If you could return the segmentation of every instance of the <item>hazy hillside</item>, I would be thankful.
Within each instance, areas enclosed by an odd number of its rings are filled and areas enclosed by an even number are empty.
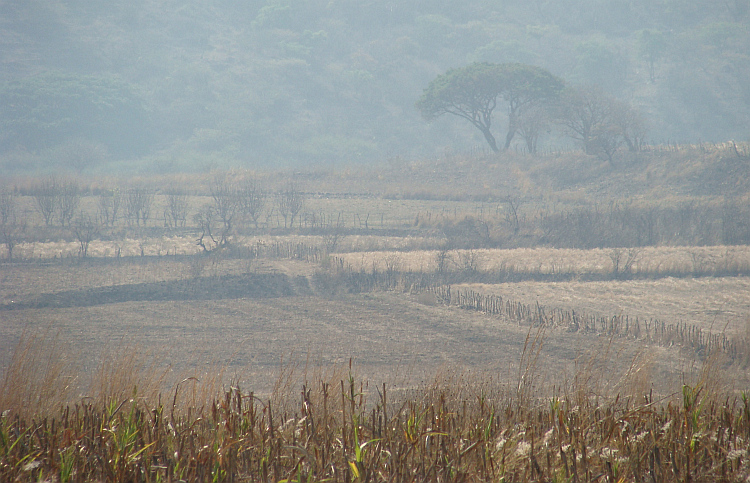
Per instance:
[[[79,170],[197,170],[211,167],[365,163],[395,157],[414,158],[484,146],[480,134],[460,120],[442,118],[428,125],[413,106],[430,80],[447,69],[475,61],[528,63],[543,67],[572,84],[596,84],[642,111],[649,126],[648,140],[684,142],[746,140],[750,132],[750,17],[747,0],[712,1],[580,0],[562,3],[549,1],[462,1],[281,0],[234,2],[223,0],[168,1],[14,0],[0,2],[0,166],[4,171],[45,170],[63,167]],[[542,149],[565,147],[572,143],[554,130],[542,140]]]

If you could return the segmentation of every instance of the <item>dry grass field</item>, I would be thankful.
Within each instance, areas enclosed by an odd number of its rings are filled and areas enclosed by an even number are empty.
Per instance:
[[[575,186],[596,190],[592,184],[605,182],[601,165],[590,178],[571,179],[564,189],[544,177],[544,171],[561,167],[552,158],[523,166],[529,159],[513,159],[508,165],[482,158],[454,157],[418,163],[398,163],[368,176],[351,171],[298,173],[296,185],[308,193],[294,229],[286,229],[271,195],[259,230],[247,223],[230,237],[233,249],[255,250],[280,244],[314,251],[314,260],[291,260],[283,256],[201,253],[197,222],[189,216],[185,227],[168,226],[169,192],[180,188],[189,214],[216,205],[211,193],[222,174],[147,178],[83,180],[88,189],[80,199],[80,210],[96,214],[102,193],[152,188],[155,194],[148,226],[135,225],[122,210],[115,226],[103,228],[89,244],[86,258],[80,258],[80,246],[70,227],[46,227],[32,196],[36,179],[17,180],[16,211],[26,221],[27,236],[14,247],[14,257],[21,262],[0,264],[0,327],[4,361],[23,333],[44,330],[54,333],[86,362],[81,368],[94,367],[108,346],[122,343],[152,355],[176,374],[207,361],[233,368],[237,377],[268,390],[271,372],[293,357],[320,365],[352,359],[362,371],[375,377],[415,367],[426,374],[455,367],[505,374],[511,384],[528,328],[435,304],[423,295],[393,291],[356,294],[315,288],[315,272],[345,269],[355,272],[414,272],[432,276],[446,271],[457,275],[453,285],[522,302],[606,316],[619,315],[695,324],[711,332],[745,336],[750,291],[744,274],[750,272],[750,249],[747,245],[649,246],[634,248],[556,248],[540,245],[516,248],[462,247],[482,243],[526,245],[539,238],[545,211],[563,213],[587,202],[586,190],[571,194]],[[716,208],[716,196],[692,196],[683,186],[672,199],[643,197],[625,203],[635,212],[690,202],[688,216],[703,213],[696,203]],[[551,343],[556,338],[575,337],[550,331],[543,355],[568,371],[587,343]],[[234,179],[256,179],[271,186],[282,186],[288,173],[228,173]],[[246,280],[266,274],[283,276],[290,287],[270,286]],[[228,295],[211,295],[213,279],[232,277]],[[512,198],[520,204],[521,233],[512,234]],[[672,355],[654,373],[677,374],[686,363],[672,364]],[[512,283],[491,284],[491,278],[499,273],[520,278]],[[466,182],[484,170],[484,184],[471,190]],[[503,336],[489,337],[483,330],[494,324]],[[614,269],[616,251],[628,270]],[[631,340],[628,355],[644,349]],[[260,290],[263,294],[244,296],[244,289]],[[461,230],[475,231],[462,238]],[[307,289],[298,287],[301,276]]]
[[[734,277],[706,276],[730,266],[750,266],[750,249],[746,247],[720,247],[648,247],[638,250],[637,260],[627,278],[641,276],[647,279],[611,280],[581,280],[588,276],[605,277],[613,271],[612,249],[575,250],[542,248],[501,250],[497,249],[453,250],[445,253],[446,265],[454,270],[468,269],[489,274],[509,271],[514,274],[540,276],[569,276],[570,281],[522,281],[492,285],[477,283],[459,283],[453,286],[459,289],[465,287],[483,294],[496,295],[528,304],[540,303],[547,306],[587,312],[605,316],[626,315],[643,319],[658,319],[669,323],[686,322],[716,332],[725,331],[743,336],[747,333],[750,314],[750,282],[746,276]],[[435,273],[441,252],[434,251],[368,252],[335,255],[341,262],[355,271],[386,270],[390,267],[405,271]],[[681,274],[678,279],[669,274]]]
[[[476,284],[458,284],[456,288],[467,287],[480,293],[495,294],[529,304],[538,303],[570,310],[584,310],[600,315],[609,316],[622,314],[643,319],[658,319],[669,323],[682,322],[695,325],[715,333],[722,332],[746,337],[750,326],[750,280],[746,277],[727,277],[723,278],[668,278],[652,280],[573,282],[522,282],[498,285]]]
[[[85,395],[91,376],[106,357],[122,357],[121,352],[137,351],[145,361],[167,371],[170,383],[209,369],[223,368],[225,377],[261,393],[270,393],[282,372],[290,366],[318,371],[353,360],[359,374],[369,380],[388,380],[396,387],[415,387],[444,371],[485,371],[509,386],[517,383],[520,360],[530,328],[511,320],[439,305],[426,294],[386,292],[328,295],[309,288],[316,266],[295,260],[244,260],[220,259],[208,262],[200,279],[209,280],[232,276],[249,278],[280,274],[281,284],[247,293],[201,293],[175,299],[165,284],[195,280],[194,259],[175,257],[136,257],[132,259],[5,265],[0,273],[0,295],[5,303],[0,309],[1,362],[7,365],[14,346],[27,334],[47,333],[68,349],[79,395]],[[555,283],[520,283],[496,285],[465,285],[475,290],[529,303],[592,311],[606,315],[626,313],[634,316],[695,322],[709,329],[743,333],[750,300],[747,278],[709,278]],[[577,366],[596,354],[610,368],[605,383],[615,387],[633,363],[643,364],[650,374],[639,383],[676,391],[683,371],[691,372],[700,360],[679,348],[648,347],[639,341],[617,340],[550,329],[546,332],[538,370],[541,387],[564,386],[573,382]],[[165,294],[147,297],[139,287]],[[107,299],[111,292],[122,292],[121,298]],[[297,277],[307,280],[301,289]]]
[[[532,274],[566,274],[577,275],[596,274],[607,275],[613,272],[612,248],[603,248],[586,250],[550,248],[520,248],[516,249],[458,249],[445,251],[446,268],[461,270],[469,268],[473,270],[489,272],[508,271]],[[699,247],[643,247],[635,250],[635,260],[630,271],[634,274],[653,275],[676,273],[687,274],[702,274],[732,269],[732,267],[750,268],[750,246],[703,246]],[[423,272],[435,272],[438,268],[439,250],[396,252],[391,251],[348,253],[335,256],[356,271],[377,269],[382,271],[391,265],[402,271]],[[621,249],[623,260],[628,257],[628,250]]]
[[[94,216],[102,194],[145,188],[154,196],[153,217],[144,225],[131,217],[97,230],[84,256],[74,220],[45,224],[33,201],[34,179],[15,180],[16,225],[3,224],[0,275],[0,476],[20,481],[199,481],[324,481],[738,481],[750,474],[746,456],[750,400],[747,396],[750,329],[750,225],[741,182],[730,199],[670,172],[666,155],[612,174],[600,163],[584,157],[566,168],[564,158],[520,159],[506,165],[484,157],[401,163],[368,174],[313,172],[293,176],[307,199],[292,228],[281,215],[280,191],[271,192],[261,223],[226,223],[228,238],[220,242],[222,203],[210,194],[221,174],[123,180],[90,180],[78,208]],[[619,316],[664,322],[689,336],[658,339],[637,331],[577,330],[536,317],[541,308],[589,314],[613,321]],[[510,310],[489,313],[439,298],[449,285],[452,291],[500,297]],[[166,186],[182,186],[189,215],[183,227],[168,223]],[[715,152],[703,163],[690,163],[690,179],[718,175]],[[277,189],[290,173],[229,173],[237,177],[255,176]],[[59,448],[39,435],[56,433],[45,424],[63,425]],[[594,232],[592,237],[569,236],[581,230]],[[596,198],[604,189],[612,198]]]

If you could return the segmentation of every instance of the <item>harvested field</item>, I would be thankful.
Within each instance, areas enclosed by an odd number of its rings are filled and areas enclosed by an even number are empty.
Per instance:
[[[518,366],[528,328],[479,314],[428,305],[398,295],[350,296],[333,302],[321,298],[300,296],[262,299],[236,299],[122,303],[70,308],[14,310],[0,312],[3,322],[1,330],[2,352],[6,354],[25,331],[52,330],[68,348],[80,370],[82,389],[85,393],[85,380],[109,353],[123,346],[137,351],[161,367],[170,367],[170,382],[207,369],[224,367],[226,375],[248,389],[261,393],[270,391],[286,363],[296,365],[298,375],[302,369],[328,368],[335,364],[344,366],[351,357],[359,375],[365,379],[391,381],[398,387],[415,387],[443,371],[488,372],[507,385],[517,382]],[[588,351],[594,347],[603,353],[609,341],[584,335],[549,332],[539,363],[540,383],[554,381],[561,385],[572,380],[575,370],[573,362],[578,356],[586,360]],[[691,364],[687,358],[680,364],[677,349],[651,348],[645,358],[652,376],[665,383]],[[616,341],[609,360],[599,362],[612,365],[608,383],[615,385],[642,348],[629,341]]]
[[[750,327],[750,277],[727,277],[719,278],[705,277],[701,278],[666,278],[654,280],[607,281],[597,282],[524,282],[494,285],[482,284],[458,284],[455,288],[467,288],[485,294],[500,295],[505,298],[529,304],[539,303],[546,306],[586,312],[590,314],[603,316],[626,315],[643,319],[656,319],[668,323],[683,322],[716,333],[724,331],[728,334],[746,336]]]
[[[443,371],[484,371],[511,385],[517,383],[519,363],[529,329],[507,320],[438,305],[426,294],[411,296],[394,292],[338,296],[333,299],[310,293],[311,287],[298,281],[309,277],[313,265],[292,261],[257,261],[252,272],[244,271],[231,260],[217,262],[217,276],[186,279],[184,261],[162,258],[127,263],[25,264],[3,266],[0,290],[4,304],[0,313],[0,353],[7,355],[24,334],[45,331],[58,335],[60,344],[65,344],[80,370],[81,390],[85,392],[85,381],[108,354],[122,346],[138,351],[161,367],[169,367],[169,381],[207,368],[225,367],[225,375],[258,392],[269,392],[287,364],[314,370],[347,363],[351,357],[359,374],[368,379],[393,381],[395,387],[413,387]],[[607,383],[616,384],[634,360],[648,362],[650,375],[666,384],[682,370],[689,368],[694,355],[679,356],[679,348],[643,347],[629,340],[617,340],[607,353],[608,339],[553,330],[546,333],[538,368],[540,380],[562,385],[574,377],[577,359],[585,360],[592,349],[609,354],[602,364],[614,366]]]

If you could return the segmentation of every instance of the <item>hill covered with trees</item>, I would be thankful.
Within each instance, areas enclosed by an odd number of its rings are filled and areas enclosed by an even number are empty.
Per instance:
[[[32,0],[5,2],[0,20],[0,163],[3,172],[44,171],[62,168],[81,172],[198,170],[230,166],[257,167],[370,163],[395,157],[418,158],[485,145],[483,135],[469,124],[444,116],[428,124],[414,105],[430,82],[442,73],[476,62],[525,64],[543,68],[572,86],[592,86],[640,113],[647,128],[647,140],[654,143],[747,140],[750,130],[750,1],[732,0],[718,3],[705,0],[576,0],[565,4],[549,1],[470,1],[279,0],[235,2],[225,0],[163,1]],[[555,123],[539,138],[539,150],[580,146]],[[498,120],[492,130],[504,138],[507,118]],[[509,149],[527,151],[527,144],[519,136]]]

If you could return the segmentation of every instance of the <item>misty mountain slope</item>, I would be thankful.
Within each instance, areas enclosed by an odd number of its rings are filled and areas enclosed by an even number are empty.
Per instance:
[[[105,5],[89,0],[70,1],[5,1],[0,19],[0,62],[3,82],[0,88],[0,165],[16,169],[50,169],[71,164],[59,153],[73,140],[84,141],[102,153],[85,170],[108,161],[118,162],[105,169],[148,170],[193,170],[233,165],[252,166],[363,163],[395,156],[414,158],[483,145],[482,139],[459,119],[440,119],[428,125],[413,106],[430,79],[450,68],[476,61],[525,63],[542,66],[572,84],[596,84],[641,110],[648,121],[650,140],[691,142],[747,138],[750,121],[750,92],[746,80],[750,71],[750,24],[746,0],[738,0],[717,6],[710,2],[668,2],[579,0],[563,6],[553,2],[505,2],[444,0],[440,2],[283,0],[237,2],[203,0],[194,2],[114,1]],[[571,143],[557,130],[541,142],[547,146]],[[502,133],[502,116],[498,116],[495,129]]]

